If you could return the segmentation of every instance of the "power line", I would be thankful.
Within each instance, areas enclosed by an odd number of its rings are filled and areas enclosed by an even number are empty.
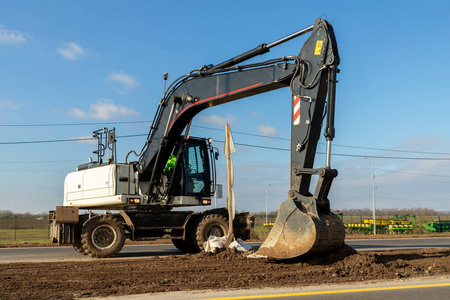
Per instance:
[[[0,127],[47,127],[70,126],[104,125],[131,124],[135,124],[150,123],[153,121],[146,120],[141,121],[133,121],[111,122],[97,122],[75,123],[59,123],[37,124],[0,124]],[[392,149],[372,147],[368,147],[349,145],[333,144],[334,147],[339,147],[355,149],[360,149],[376,151],[386,151],[391,152],[412,153],[425,154],[436,155],[450,155],[450,153],[446,152],[439,152],[419,151],[396,149]],[[290,141],[290,139],[286,138],[256,134],[244,132],[237,131],[233,131],[233,133],[243,135],[250,136],[273,139],[277,140]],[[214,128],[206,126],[196,125],[192,125],[192,127],[216,131],[224,132],[224,129]],[[62,140],[47,141],[50,142],[63,142],[78,141],[82,139],[64,139]],[[37,142],[2,142],[1,144],[16,144],[35,143]],[[141,135],[133,135],[136,136],[145,136],[148,134],[143,134]],[[318,144],[322,145],[326,145],[325,143],[319,142]],[[121,136],[124,137],[132,137],[130,136]]]
[[[77,162],[80,160],[60,160],[36,161],[31,161],[25,160],[27,161],[0,161],[0,164],[22,164],[39,163],[60,163],[73,162]]]
[[[29,170],[31,169],[23,170],[18,169],[10,170],[5,170],[1,169],[0,172],[18,172],[22,173],[33,172],[69,172],[73,171],[73,169],[69,170],[68,169],[64,170],[49,169],[43,170],[42,169],[36,170]]]
[[[449,178],[450,176],[450,175],[441,175],[431,174],[416,172],[412,172],[398,171],[390,170],[379,168],[375,168],[375,170],[376,170],[393,173],[397,173],[414,175],[423,176],[440,177],[444,177]],[[338,169],[343,170],[365,170],[369,168],[367,167],[360,167],[356,168],[346,167],[341,167]],[[372,169],[371,166],[370,169]]]
[[[250,136],[261,137],[265,138],[281,140],[290,141],[290,139],[286,138],[277,137],[264,135],[258,134],[248,133],[244,132],[236,131],[233,130],[233,134],[237,134]],[[211,130],[225,132],[225,130],[223,129],[214,128],[203,126],[195,125],[191,125],[191,127],[193,127]]]
[[[423,176],[438,177],[450,177],[450,175],[444,175],[428,174],[412,172],[397,171],[391,170],[382,169],[374,168],[377,170],[381,170],[386,172],[397,173],[413,175]]]
[[[88,138],[77,138],[67,139],[47,140],[26,141],[2,142],[0,142],[0,145],[8,145],[25,144],[29,144],[48,143],[69,142],[85,141],[89,141],[90,140],[94,141],[95,139],[94,137],[90,137]],[[134,135],[115,136],[117,137],[115,138],[123,138],[138,137],[147,136],[147,134],[136,134]]]
[[[377,197],[377,199],[389,200],[394,201],[398,201],[417,202],[443,202],[450,201],[450,199],[431,199],[433,200],[428,199],[424,200],[425,199],[420,200],[414,199],[403,199],[399,198],[383,197]],[[352,198],[344,197],[333,197],[333,200],[341,200],[346,199],[344,200],[353,199],[369,199],[369,197],[365,196],[357,196],[355,197],[350,197]]]
[[[448,158],[427,158],[405,157],[383,156],[364,155],[350,154],[335,153],[332,153],[332,156],[353,157],[363,158],[366,157],[370,156],[371,158],[386,159],[390,159],[411,160],[425,160],[446,161],[450,161],[450,157]],[[289,149],[281,148],[265,146],[247,144],[239,143],[235,143],[235,145],[250,147],[265,149],[289,152],[292,151]],[[321,152],[316,152],[316,154],[324,155],[327,153]],[[215,142],[222,143],[226,143],[223,141],[215,140]]]
[[[364,155],[352,154],[332,153],[333,156],[352,157],[356,157],[361,158],[370,156],[371,158],[386,159],[411,160],[417,160],[440,161],[450,161],[450,157],[448,158],[426,158],[408,157],[382,156]],[[0,145],[6,145],[29,144],[47,143],[70,142],[85,141],[92,140],[96,140],[92,137],[87,138],[76,138],[70,139],[48,140],[26,141],[4,142],[0,142]],[[235,145],[264,149],[271,150],[275,150],[279,151],[290,152],[290,149],[256,145],[240,143],[235,143]],[[115,136],[118,138],[123,138],[138,137],[147,136],[147,134],[136,134],[134,135]],[[315,152],[320,155],[324,155],[327,153],[321,152]],[[225,143],[224,141],[216,140],[216,142],[221,143]]]
[[[450,153],[446,152],[437,152],[417,151],[410,150],[392,149],[380,148],[368,147],[356,146],[348,145],[332,144],[334,145],[332,146],[349,148],[371,150],[380,151],[397,152],[410,153],[429,154],[436,155],[450,155]],[[320,144],[327,145],[324,143],[318,143]]]
[[[435,152],[419,151],[390,149],[382,148],[357,146],[349,145],[333,144],[334,147],[341,147],[357,149],[361,149],[379,151],[399,152],[408,153],[430,154],[435,155],[450,155],[450,153],[446,152]],[[243,135],[259,137],[280,140],[289,141],[292,139],[286,138],[276,137],[264,135],[248,133],[236,131],[233,131],[233,134],[239,134]],[[203,126],[193,125],[191,126],[199,128],[212,130],[224,132],[225,131],[224,129],[220,129]],[[322,145],[326,145],[326,143],[319,142],[318,144]]]
[[[419,200],[403,199],[397,198],[379,197],[376,198],[388,200],[400,201],[417,202],[433,202],[438,201],[436,202],[446,201],[450,201],[450,199],[444,199],[424,200]]]
[[[383,156],[363,155],[359,155],[345,154],[333,153],[331,154],[335,156],[352,157],[357,157],[361,158],[368,157],[382,159],[389,159],[408,160],[417,160],[436,161],[450,161],[450,157],[448,158],[427,158],[421,157],[423,158],[415,157],[405,157],[387,156]],[[325,155],[327,153],[317,152],[317,154],[321,154]]]
[[[130,124],[147,123],[151,123],[151,121],[124,121],[122,122],[106,122],[74,123],[59,123],[37,124],[0,124],[0,127],[50,127],[69,126],[78,126],[99,125],[107,125],[126,124]]]
[[[351,154],[333,153],[334,156],[351,157],[368,157],[382,159],[414,160],[428,160],[443,161],[450,160],[450,158],[419,158],[411,157],[381,156],[365,155]],[[0,142],[0,145],[34,144],[41,143],[75,142],[80,141],[95,140],[91,137],[89,138],[81,138],[65,139],[51,140],[29,141]],[[448,153],[426,152],[422,151],[397,150],[389,149],[375,148],[344,145],[333,145],[336,146],[360,149],[384,151],[390,151],[410,153],[430,154],[437,155],[435,154],[448,155],[450,154]],[[106,124],[104,123],[68,123],[66,124],[40,124],[18,125],[0,125],[1,126],[62,126],[79,125]],[[290,151],[290,149],[272,147],[257,145],[238,143],[234,143],[237,145],[271,150],[284,151]],[[234,133],[253,136],[277,139],[290,140],[277,137],[273,137],[236,131]],[[147,134],[137,134],[133,135],[115,136],[118,138],[126,138],[147,136]],[[133,122],[112,122],[109,124],[143,123],[150,121],[137,121]],[[202,126],[192,125],[195,127],[220,131],[224,131],[223,129],[219,129]],[[317,152],[317,154],[324,155],[325,153],[321,152]],[[224,143],[224,141],[215,140],[217,141],[215,142]]]
[[[95,139],[93,138],[89,137],[91,138],[79,138],[69,139],[49,140],[44,140],[28,141],[24,141],[4,142],[0,142],[0,145],[9,145],[26,144],[30,144],[49,143],[68,142],[82,141],[93,140]]]

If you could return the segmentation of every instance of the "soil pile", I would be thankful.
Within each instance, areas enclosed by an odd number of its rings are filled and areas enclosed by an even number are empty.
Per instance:
[[[316,258],[305,258],[281,262],[264,259],[247,259],[246,255],[232,250],[216,253],[203,253],[192,255],[171,256],[162,258],[157,257],[139,260],[103,260],[97,259],[87,262],[29,263],[0,264],[0,299],[56,299],[68,299],[99,296],[136,294],[173,291],[238,289],[249,288],[318,285],[374,280],[386,280],[425,276],[450,275],[450,250],[428,249],[420,250],[357,253],[354,249],[346,246],[342,250]]]

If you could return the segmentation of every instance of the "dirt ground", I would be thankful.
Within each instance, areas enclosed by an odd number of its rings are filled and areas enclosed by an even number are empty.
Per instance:
[[[381,234],[374,236],[375,235],[359,234],[347,234],[345,238],[346,240],[363,239],[390,239],[413,238],[427,238],[446,237],[450,237],[450,233],[446,232],[445,233],[420,235],[421,234],[407,234],[391,235]],[[13,248],[36,247],[58,247],[58,244],[46,243],[30,243],[26,242],[24,243],[20,243],[0,244],[0,248]],[[171,239],[164,238],[148,241],[134,241],[126,240],[125,245],[151,244],[172,244]],[[262,242],[265,240],[258,238],[254,239],[254,238],[245,242]]]
[[[193,290],[217,290],[318,285],[380,280],[382,281],[416,277],[441,276],[450,275],[450,249],[430,249],[418,250],[357,253],[354,249],[347,246],[340,251],[317,258],[306,258],[280,263],[265,259],[261,260],[249,259],[238,253],[231,251],[224,251],[217,254],[205,254],[172,256],[161,258],[155,257],[139,260],[94,260],[87,262],[28,263],[8,263],[0,264],[0,299],[69,299],[90,297]]]

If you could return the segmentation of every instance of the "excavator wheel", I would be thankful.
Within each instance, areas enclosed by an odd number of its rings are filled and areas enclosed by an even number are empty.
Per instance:
[[[84,248],[83,247],[83,243],[82,245],[81,239],[76,239],[74,243],[73,244],[73,248],[79,253],[85,255],[87,255],[87,253],[86,253]]]
[[[81,240],[85,253],[92,257],[101,258],[113,257],[121,251],[125,243],[125,230],[121,223],[113,215],[103,215],[101,216],[97,216],[91,219],[84,224],[82,229]]]
[[[341,248],[344,244],[345,232],[345,228],[340,218],[333,213],[318,215],[306,213],[301,203],[289,199],[280,204],[276,221],[268,236],[257,252],[249,256],[255,258],[264,257],[281,260],[295,258],[304,255],[315,255]]]
[[[198,253],[196,245],[189,241],[181,239],[172,239],[172,242],[175,247],[180,250],[186,253]]]
[[[75,230],[74,235],[74,239],[73,248],[79,253],[85,255],[87,255],[83,247],[83,245],[81,241],[81,237],[80,228],[77,227]]]
[[[224,216],[217,214],[208,214],[201,220],[197,227],[196,236],[197,246],[199,251],[204,250],[204,243],[208,240],[209,236],[213,236],[220,237],[227,235],[229,229],[228,224],[228,220]]]
[[[201,251],[202,250],[198,247],[196,239],[197,239],[197,229],[198,225],[201,220],[202,219],[195,217],[198,216],[202,216],[200,215],[195,215],[190,218],[188,223],[186,224],[185,233],[184,239],[172,239],[172,242],[175,247],[180,250],[186,253],[197,253]]]

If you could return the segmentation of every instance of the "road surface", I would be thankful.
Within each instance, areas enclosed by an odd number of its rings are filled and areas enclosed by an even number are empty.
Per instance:
[[[38,248],[0,248],[0,263],[21,262],[42,262],[65,261],[78,261],[91,260],[92,258],[80,254],[71,247],[40,247]],[[444,238],[385,239],[369,240],[347,240],[346,243],[358,251],[380,251],[400,249],[406,250],[409,249],[434,248],[450,248],[450,238],[446,237]],[[120,253],[116,257],[111,259],[119,259],[142,258],[156,256],[163,256],[172,254],[179,255],[183,253],[170,244],[153,244],[151,245],[126,245]],[[249,243],[253,248],[257,249],[262,243]]]
[[[285,288],[271,288],[242,290],[220,291],[191,291],[150,294],[120,296],[118,297],[108,297],[108,299],[121,300],[127,299],[138,300],[150,299],[155,300],[176,299],[185,300],[189,299],[202,300],[260,299],[301,299],[348,300],[371,299],[387,299],[391,300],[402,299],[414,300],[431,299],[448,299],[450,288],[450,278],[424,278],[403,281],[368,283],[348,284],[324,286],[316,286]],[[97,299],[105,299],[103,298],[94,298]]]

